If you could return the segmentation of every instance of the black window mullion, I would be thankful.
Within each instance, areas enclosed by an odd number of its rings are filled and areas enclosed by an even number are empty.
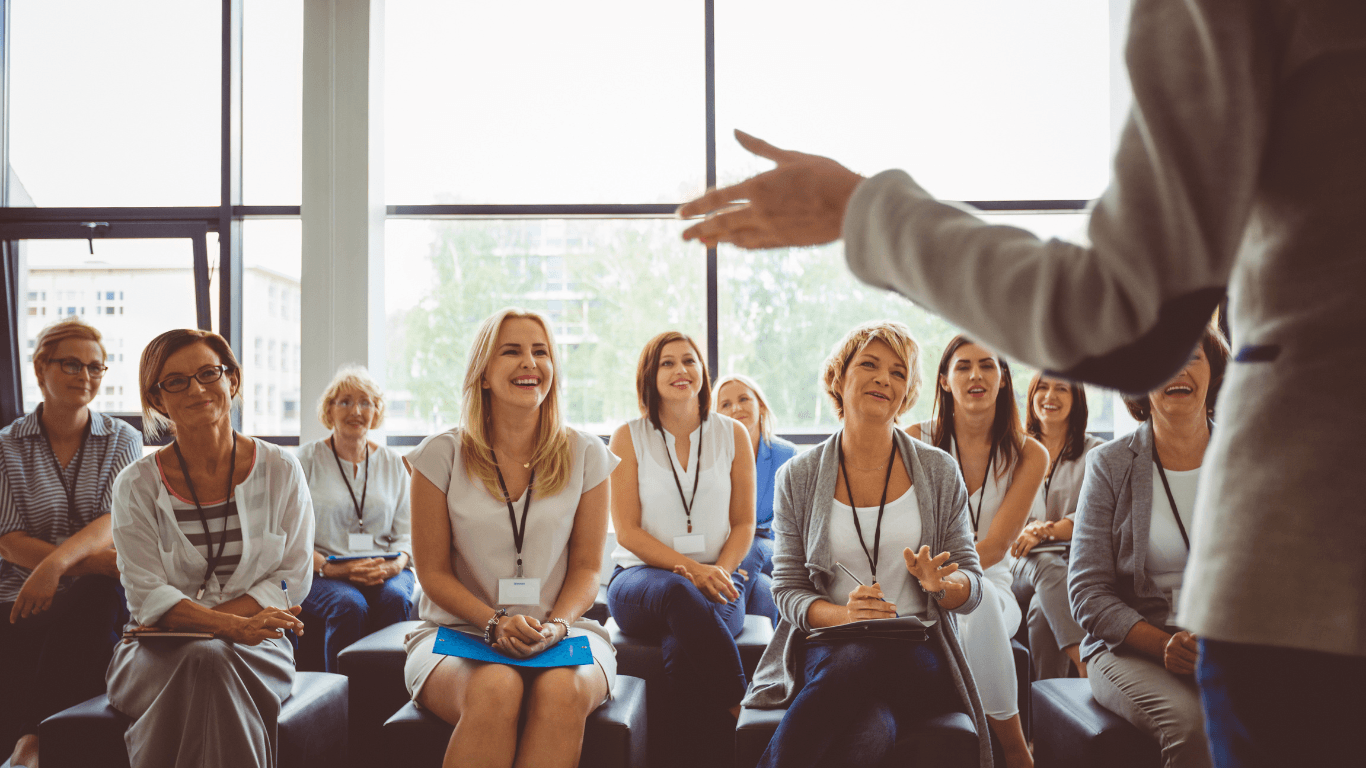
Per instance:
[[[704,14],[706,161],[706,187],[710,190],[717,185],[716,136],[715,19],[714,0],[706,0]],[[719,367],[719,292],[717,247],[713,246],[707,248],[706,259],[707,360],[713,379],[721,374]]]

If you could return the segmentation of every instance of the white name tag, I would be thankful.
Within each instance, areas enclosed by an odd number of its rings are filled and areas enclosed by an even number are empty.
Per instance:
[[[369,552],[376,549],[373,535],[365,533],[348,533],[348,548],[350,552],[355,553]]]
[[[704,552],[706,547],[704,534],[691,534],[687,535],[675,536],[673,540],[673,549],[680,554],[687,554],[700,553]]]
[[[515,578],[513,579],[499,579],[499,605],[540,605],[541,580],[537,578]]]

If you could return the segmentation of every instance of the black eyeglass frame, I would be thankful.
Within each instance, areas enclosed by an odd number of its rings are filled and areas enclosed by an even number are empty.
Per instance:
[[[92,379],[102,378],[108,370],[108,366],[101,363],[85,363],[75,358],[48,359],[47,363],[56,363],[65,374],[74,376],[78,375],[83,368]]]
[[[227,365],[222,364],[201,370],[190,376],[175,376],[156,383],[155,387],[167,393],[177,393],[185,391],[188,387],[191,379],[197,380],[203,385],[207,385],[217,381],[233,369]],[[183,381],[183,386],[172,385],[172,382]]]

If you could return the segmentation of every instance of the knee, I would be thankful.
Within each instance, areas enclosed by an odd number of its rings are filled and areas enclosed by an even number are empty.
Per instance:
[[[347,599],[337,601],[328,612],[325,618],[326,625],[332,629],[359,629],[365,626],[368,619],[369,607],[361,595],[357,594]]]
[[[206,676],[200,679],[218,679],[236,662],[236,652],[227,640],[213,639],[190,641],[186,642],[182,654],[182,665],[187,666],[193,674]]]
[[[520,713],[524,691],[524,683],[522,677],[514,668],[499,664],[487,664],[471,673],[463,693],[463,704],[460,709],[462,719],[468,718],[489,723],[516,723]]]
[[[600,693],[585,676],[577,673],[578,667],[548,670],[539,675],[533,683],[529,701],[530,715],[536,717],[547,717],[569,718],[581,722],[585,720],[602,701],[596,700]]]

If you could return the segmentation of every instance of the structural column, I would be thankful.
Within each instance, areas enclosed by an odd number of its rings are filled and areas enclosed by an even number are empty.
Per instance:
[[[384,234],[385,212],[383,173],[383,34],[384,0],[305,0],[303,82],[302,301],[301,443],[325,436],[326,432],[309,414],[338,366],[349,362],[366,365],[382,386],[386,359],[384,343]]]

